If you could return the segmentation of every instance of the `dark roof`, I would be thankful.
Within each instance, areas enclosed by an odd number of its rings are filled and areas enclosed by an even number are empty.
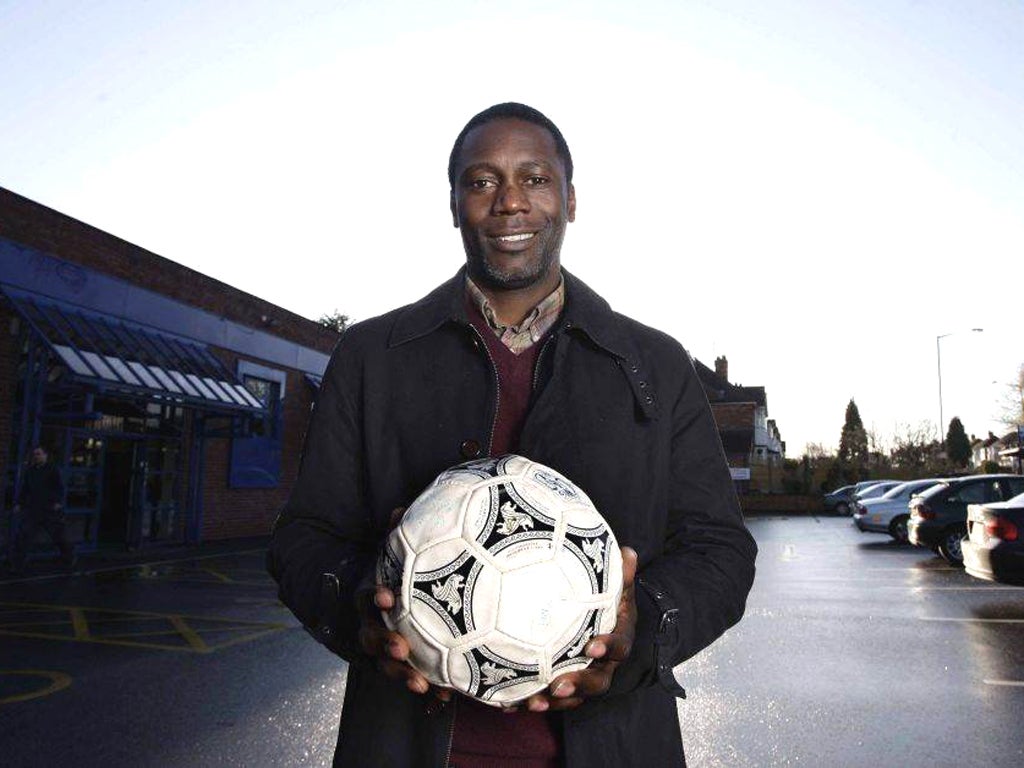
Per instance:
[[[751,387],[735,385],[720,376],[698,360],[694,359],[694,364],[700,381],[710,402],[714,403],[733,402],[751,402],[763,407],[767,407],[766,392],[764,386],[755,386]]]

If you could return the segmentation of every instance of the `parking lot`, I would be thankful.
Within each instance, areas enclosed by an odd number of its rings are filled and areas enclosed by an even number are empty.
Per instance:
[[[1020,766],[1024,757],[1024,589],[979,581],[950,566],[929,551],[897,544],[885,535],[861,534],[844,517],[761,517],[748,521],[760,547],[757,578],[744,621],[708,650],[686,663],[677,672],[690,694],[681,707],[688,758],[696,766]]]
[[[975,580],[928,553],[854,530],[849,518],[777,516],[749,520],[760,547],[758,576],[744,621],[713,646],[676,670],[689,693],[680,710],[690,766],[1018,766],[1024,759],[1024,590]],[[314,643],[277,601],[258,548],[210,556],[0,584],[0,735],[4,765],[152,766],[260,766],[329,765],[344,688],[344,665]]]

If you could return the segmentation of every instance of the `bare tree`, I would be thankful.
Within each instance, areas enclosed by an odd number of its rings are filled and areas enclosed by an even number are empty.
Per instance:
[[[924,477],[944,474],[945,464],[941,444],[934,439],[935,429],[931,422],[925,421],[916,425],[904,424],[897,425],[893,438],[893,445],[890,455],[893,467],[897,468],[901,475],[908,477]]]
[[[1020,364],[1013,380],[1006,384],[1006,390],[1001,399],[999,420],[1006,426],[1011,428],[1024,423],[1024,364]]]

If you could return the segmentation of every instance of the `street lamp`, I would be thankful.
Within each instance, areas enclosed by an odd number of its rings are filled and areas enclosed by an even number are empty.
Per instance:
[[[941,345],[940,344],[941,339],[960,333],[964,333],[968,331],[958,331],[940,335],[936,337],[937,360],[938,372],[938,388],[940,415],[939,426],[939,438],[940,446],[944,441],[944,419],[942,393]],[[969,331],[977,333],[983,332],[983,328],[973,328]]]

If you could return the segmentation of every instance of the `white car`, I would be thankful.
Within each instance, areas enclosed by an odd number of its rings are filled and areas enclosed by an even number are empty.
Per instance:
[[[859,501],[856,506],[853,521],[861,532],[886,533],[900,543],[907,542],[907,523],[909,516],[909,502],[911,497],[939,483],[938,479],[923,479],[901,483],[891,488],[880,496]]]

